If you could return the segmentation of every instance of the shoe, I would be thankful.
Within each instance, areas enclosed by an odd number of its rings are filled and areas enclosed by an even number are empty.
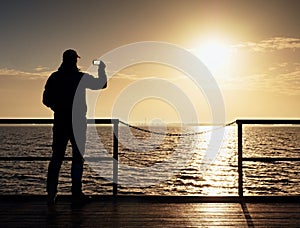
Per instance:
[[[51,207],[55,205],[56,203],[56,198],[57,194],[55,193],[50,193],[48,194],[47,203],[48,207]]]
[[[73,194],[72,197],[71,207],[74,208],[79,208],[85,206],[85,205],[90,203],[92,200],[93,199],[89,196],[87,196],[82,193],[78,194]]]

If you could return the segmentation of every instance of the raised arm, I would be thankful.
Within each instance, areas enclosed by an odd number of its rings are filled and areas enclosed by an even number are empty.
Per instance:
[[[107,87],[107,78],[105,70],[106,65],[101,61],[100,60],[100,64],[98,66],[98,78],[93,77],[93,76],[88,74],[84,74],[83,78],[85,87],[94,90],[103,89]]]
[[[103,61],[100,61],[100,63],[98,67],[98,79],[102,80],[103,82],[102,81],[103,85],[102,88],[106,88],[107,86],[107,78],[105,70],[106,66]]]

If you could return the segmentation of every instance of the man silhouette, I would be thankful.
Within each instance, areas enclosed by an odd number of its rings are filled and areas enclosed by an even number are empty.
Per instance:
[[[70,49],[63,52],[63,60],[61,65],[58,70],[50,75],[45,85],[45,89],[43,93],[43,104],[52,109],[54,113],[52,156],[48,166],[47,185],[47,189],[48,197],[47,204],[52,207],[55,203],[60,169],[63,161],[68,141],[70,141],[72,146],[72,165],[71,170],[72,186],[71,190],[72,194],[72,204],[83,204],[87,201],[87,197],[82,193],[83,154],[85,147],[87,122],[86,117],[87,107],[85,90],[88,88],[93,90],[107,88],[107,79],[105,71],[105,64],[101,61],[98,67],[98,79],[91,75],[81,72],[77,67],[77,60],[80,58],[75,50]],[[76,135],[74,132],[74,123],[76,123]],[[80,132],[77,131],[79,126]]]

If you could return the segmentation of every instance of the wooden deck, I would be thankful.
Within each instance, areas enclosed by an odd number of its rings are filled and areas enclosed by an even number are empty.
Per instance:
[[[1,196],[1,208],[0,221],[1,227],[57,227],[155,227],[212,227],[216,226],[221,227],[227,226],[238,227],[300,227],[300,205],[299,198],[280,199],[272,198],[259,198],[243,198],[243,199],[232,197],[204,197],[200,198],[192,197],[119,197],[116,199],[112,197],[95,197],[91,203],[80,209],[72,209],[70,206],[70,198],[67,196],[59,198],[57,204],[54,209],[49,209],[46,205],[44,196],[34,197],[7,197]]]

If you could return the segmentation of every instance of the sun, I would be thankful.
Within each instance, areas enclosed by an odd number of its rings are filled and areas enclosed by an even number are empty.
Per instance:
[[[225,42],[221,40],[215,39],[211,39],[198,43],[195,49],[194,47],[194,52],[207,67],[211,70],[217,70],[225,66],[229,63],[229,61],[231,50],[229,45]]]

